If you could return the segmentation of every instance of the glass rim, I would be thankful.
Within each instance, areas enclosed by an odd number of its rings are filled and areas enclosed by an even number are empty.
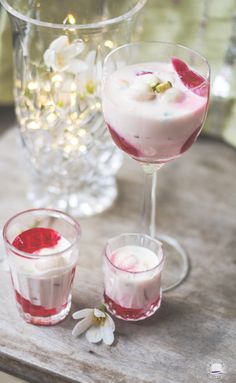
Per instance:
[[[68,214],[56,209],[44,208],[37,208],[33,209],[28,209],[20,212],[14,215],[7,220],[3,228],[3,229],[2,233],[5,245],[16,255],[23,256],[21,257],[35,259],[41,257],[48,257],[60,255],[65,253],[74,247],[80,238],[81,236],[81,229],[80,224],[77,222],[78,221]],[[10,243],[10,242],[7,236],[7,231],[11,222],[20,216],[22,216],[25,214],[29,213],[33,213],[34,212],[48,212],[60,214],[65,217],[68,223],[69,220],[69,223],[73,224],[75,228],[78,235],[74,241],[70,243],[70,245],[63,250],[59,251],[55,251],[49,254],[41,255],[37,253],[29,253],[18,249]]]
[[[199,57],[206,65],[207,69],[207,76],[203,77],[205,81],[202,84],[195,87],[191,88],[191,91],[195,90],[200,88],[206,84],[210,85],[211,68],[207,59],[203,54],[194,49],[188,47],[182,44],[172,42],[157,40],[152,40],[150,41],[138,41],[124,44],[114,49],[110,52],[107,55],[104,60],[104,69],[105,67],[107,62],[113,54],[117,53],[116,52],[125,48],[132,47],[132,46],[156,44],[170,46],[176,47],[186,51],[188,51]]]
[[[140,10],[143,8],[147,1],[148,0],[137,0],[135,5],[127,12],[121,15],[106,20],[100,21],[94,23],[82,24],[68,24],[52,23],[31,18],[21,13],[14,8],[9,4],[8,0],[0,0],[0,2],[5,9],[12,15],[19,19],[37,26],[50,28],[55,29],[63,29],[67,30],[72,28],[77,30],[96,29],[100,29],[106,26],[112,25],[131,18]]]
[[[104,255],[105,257],[112,266],[113,267],[118,270],[125,273],[130,274],[140,275],[146,273],[148,273],[155,270],[156,269],[161,265],[162,265],[165,259],[165,256],[162,250],[163,245],[160,241],[155,238],[154,238],[147,234],[143,233],[123,233],[108,239],[104,249]],[[139,271],[129,271],[125,270],[120,267],[115,265],[110,259],[108,256],[107,251],[110,241],[119,239],[120,238],[124,236],[141,236],[146,238],[158,244],[160,248],[161,252],[161,256],[159,262],[153,267],[147,270]]]

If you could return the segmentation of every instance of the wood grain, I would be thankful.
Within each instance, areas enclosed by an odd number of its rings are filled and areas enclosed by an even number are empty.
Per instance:
[[[231,383],[236,382],[235,361],[236,344],[235,339],[235,318],[236,306],[235,302],[236,236],[235,219],[236,205],[236,179],[235,174],[236,152],[222,143],[204,140],[200,140],[183,158],[165,167],[160,173],[158,181],[159,192],[158,203],[158,225],[161,230],[177,237],[189,252],[191,260],[192,270],[186,282],[177,289],[164,295],[161,308],[157,314],[148,320],[137,323],[127,323],[116,320],[117,335],[115,344],[111,347],[89,344],[84,337],[74,338],[70,334],[75,322],[70,315],[64,322],[57,326],[45,328],[28,325],[18,316],[8,273],[0,270],[0,369],[35,383],[207,383],[214,381],[208,374],[208,367],[210,363],[221,360],[227,370],[222,382]],[[113,208],[103,214],[90,218],[81,220],[82,230],[81,254],[74,288],[72,312],[83,307],[92,307],[100,302],[102,293],[101,257],[103,247],[107,238],[124,231],[132,231],[137,229],[142,198],[142,173],[133,161],[126,160],[119,174],[118,181],[120,195]],[[0,224],[17,211],[30,206],[26,196],[29,181],[22,166],[21,151],[15,143],[15,131],[10,131],[0,140],[0,205],[1,211]]]

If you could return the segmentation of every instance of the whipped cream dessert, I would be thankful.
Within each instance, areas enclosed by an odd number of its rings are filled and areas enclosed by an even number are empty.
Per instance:
[[[76,263],[76,259],[69,249],[71,244],[68,240],[52,229],[46,228],[33,228],[25,231],[16,237],[12,244],[18,249],[32,255],[32,257],[25,257],[19,254],[9,257],[11,273],[17,301],[21,306],[23,311],[33,315],[44,316],[53,315],[60,311],[66,303],[67,305],[75,272]]]
[[[161,269],[163,268],[158,266],[162,257],[162,250],[160,249],[159,254],[156,254],[149,249],[141,246],[136,246],[130,245],[121,247],[111,253],[109,259],[105,258],[104,267],[104,296],[105,302],[111,310],[118,316],[122,317],[125,310],[129,309],[133,310],[134,317],[137,313],[137,317],[145,315],[145,311],[149,310],[153,306],[160,305],[161,297]]]
[[[121,149],[138,161],[149,163],[164,163],[181,155],[192,145],[200,132],[204,119],[208,103],[209,85],[203,77],[195,72],[178,58],[173,58],[171,63],[165,62],[157,62],[143,63],[122,67],[106,79],[102,97],[104,118],[114,141]]]

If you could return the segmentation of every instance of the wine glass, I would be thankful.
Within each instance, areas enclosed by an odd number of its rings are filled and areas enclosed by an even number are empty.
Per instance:
[[[142,216],[143,231],[153,237],[156,236],[156,186],[157,172],[164,164],[179,157],[190,148],[197,138],[202,128],[207,113],[209,97],[210,71],[209,64],[205,58],[193,50],[180,45],[162,42],[137,42],[121,46],[109,53],[104,62],[102,97],[102,106],[105,121],[115,144],[141,165],[145,174],[145,189]],[[179,285],[186,278],[189,268],[189,262],[187,254],[181,245],[173,237],[158,234],[157,238],[163,242],[167,260],[167,270],[170,266],[168,262],[169,252],[172,259],[173,268],[168,277],[168,284],[162,291],[167,291]]]

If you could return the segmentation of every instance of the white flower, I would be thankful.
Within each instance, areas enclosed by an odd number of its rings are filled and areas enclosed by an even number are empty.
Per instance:
[[[91,50],[87,55],[85,59],[85,63],[87,66],[87,70],[80,74],[78,85],[78,91],[79,95],[83,98],[83,97],[87,98],[87,97],[96,95],[98,90],[102,75],[102,61],[97,58],[97,54],[95,50]]]
[[[50,68],[54,71],[63,72],[69,72],[74,74],[83,72],[88,70],[88,66],[86,62],[82,60],[79,60],[77,56],[84,50],[84,44],[82,40],[77,40],[71,43],[66,35],[62,35],[51,42],[49,48],[45,51],[44,56],[44,62],[46,66]]]
[[[76,312],[72,315],[74,319],[83,319],[76,324],[72,331],[72,335],[77,336],[81,335],[82,333],[86,332],[86,337],[89,342],[93,343],[97,343],[102,340],[106,345],[110,345],[114,342],[114,337],[115,325],[113,319],[104,311],[106,307],[102,305],[99,310],[98,308],[92,309],[83,309]]]

